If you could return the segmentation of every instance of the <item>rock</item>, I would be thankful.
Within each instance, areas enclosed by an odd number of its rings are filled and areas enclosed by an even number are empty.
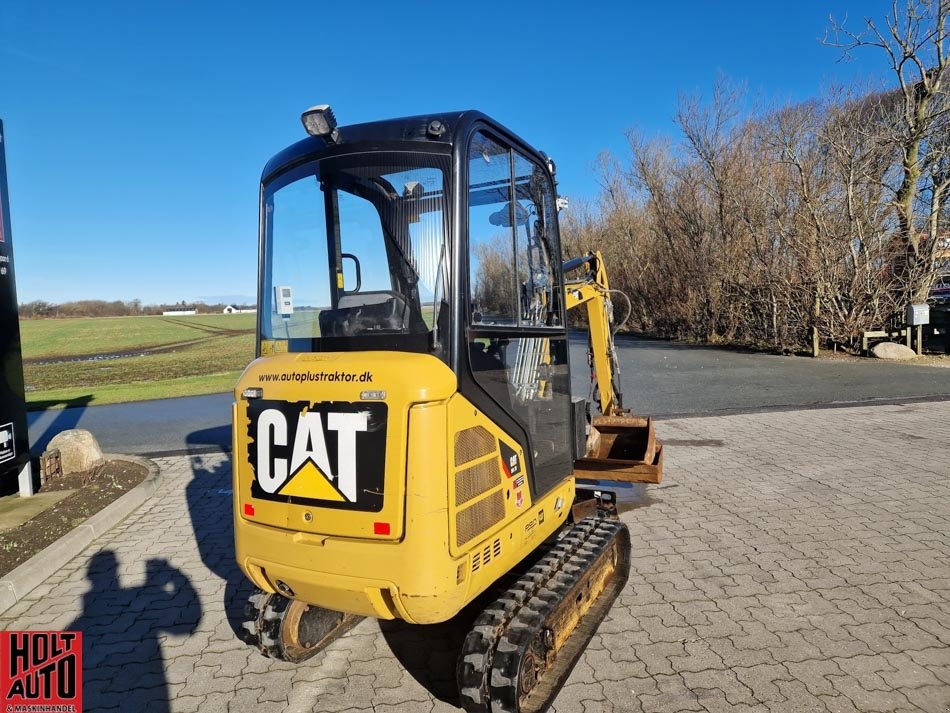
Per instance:
[[[895,360],[911,360],[916,358],[916,353],[911,349],[905,345],[892,342],[884,342],[876,345],[870,350],[873,356],[880,359]]]
[[[62,475],[69,475],[73,473],[90,471],[103,463],[104,459],[102,452],[96,439],[90,432],[80,429],[72,429],[61,432],[52,438],[48,446],[48,450],[58,449],[60,453]]]

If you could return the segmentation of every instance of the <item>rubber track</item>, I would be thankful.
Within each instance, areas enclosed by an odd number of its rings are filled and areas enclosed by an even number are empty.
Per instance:
[[[342,615],[337,625],[325,630],[322,637],[309,648],[299,643],[293,643],[296,636],[288,642],[283,628],[291,607],[296,602],[279,594],[266,592],[256,588],[245,605],[244,618],[239,637],[246,643],[257,648],[266,657],[297,664],[316,655],[359,623],[365,617],[354,615]],[[327,612],[330,610],[312,607],[317,612]],[[311,606],[299,614],[305,617]]]
[[[244,617],[242,624],[242,638],[245,642],[257,648],[265,657],[283,660],[283,651],[280,645],[280,622],[282,614],[290,602],[286,598],[256,589],[245,604]]]
[[[517,711],[517,672],[524,646],[524,637],[537,628],[589,566],[625,525],[618,521],[590,517],[582,520],[566,532],[537,563],[479,615],[463,644],[457,665],[457,675],[461,705],[469,713],[489,713],[493,711]],[[555,677],[558,683],[572,668],[574,661],[565,661],[567,669]],[[626,571],[619,574],[626,580]],[[544,675],[542,683],[550,678]]]

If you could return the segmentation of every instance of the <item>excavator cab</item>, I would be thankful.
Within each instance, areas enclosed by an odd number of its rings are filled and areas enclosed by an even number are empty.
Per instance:
[[[649,420],[626,423],[616,392],[610,293],[602,266],[589,259],[568,267],[584,269],[566,282],[561,253],[553,163],[510,131],[478,111],[430,115],[340,127],[325,104],[303,114],[309,137],[277,154],[265,167],[261,182],[257,356],[235,388],[233,453],[235,540],[238,564],[257,588],[248,605],[245,638],[267,655],[292,661],[306,659],[364,615],[422,624],[446,621],[527,561],[537,562],[522,591],[531,592],[559,573],[563,596],[550,598],[543,639],[526,661],[494,657],[499,641],[522,612],[502,613],[495,638],[469,640],[458,672],[462,703],[468,710],[487,710],[491,700],[511,699],[515,710],[531,711],[544,702],[534,685],[547,674],[546,692],[579,653],[571,633],[585,616],[603,616],[625,579],[630,539],[621,523],[581,518],[575,506],[577,463],[586,462],[599,479],[612,458],[635,479],[658,481],[661,463]],[[567,308],[586,304],[591,328],[590,353],[602,396],[600,407],[615,422],[587,429],[585,410],[571,399]],[[494,666],[510,668],[514,688],[492,692],[490,678]]]

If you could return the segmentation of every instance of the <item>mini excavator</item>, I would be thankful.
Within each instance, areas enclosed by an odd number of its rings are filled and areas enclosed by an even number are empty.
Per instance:
[[[261,180],[257,355],[236,386],[233,413],[234,526],[237,563],[256,588],[247,605],[243,636],[266,656],[297,663],[315,654],[366,616],[425,625],[447,621],[467,607],[479,608],[461,647],[457,667],[460,704],[469,712],[533,713],[547,708],[628,578],[631,537],[602,481],[661,482],[663,453],[650,420],[623,409],[614,344],[613,291],[599,252],[562,262],[554,162],[479,111],[426,115],[339,127],[328,104],[302,114],[308,136],[268,161]],[[591,400],[572,399],[567,310],[586,307]]]

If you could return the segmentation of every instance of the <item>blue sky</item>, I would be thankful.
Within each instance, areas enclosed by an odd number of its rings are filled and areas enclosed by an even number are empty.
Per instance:
[[[592,163],[603,149],[624,155],[626,130],[636,126],[649,133],[673,133],[672,118],[679,95],[709,90],[719,73],[746,83],[752,94],[775,103],[802,101],[831,84],[886,79],[884,59],[868,49],[842,64],[839,51],[820,45],[831,12],[857,25],[866,14],[882,19],[890,3],[879,0],[787,3],[682,1],[674,3],[501,3],[135,2],[106,0],[94,3],[5,0],[0,4],[0,119],[4,120],[19,301],[94,298],[157,302],[254,295],[258,182],[262,166],[271,155],[304,135],[298,114],[311,104],[331,102],[341,124],[433,111],[475,108],[488,112],[557,160],[561,193],[579,200],[597,193]]]

